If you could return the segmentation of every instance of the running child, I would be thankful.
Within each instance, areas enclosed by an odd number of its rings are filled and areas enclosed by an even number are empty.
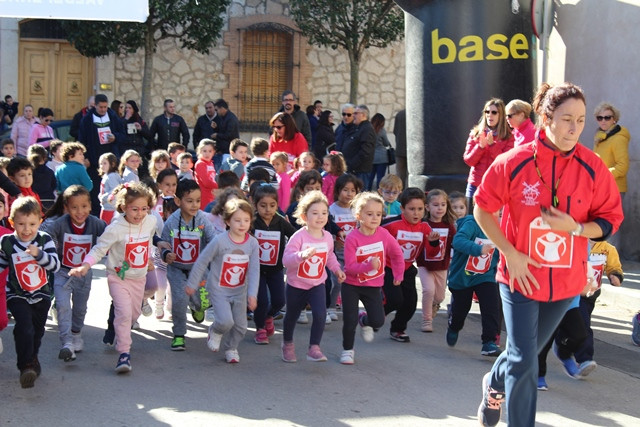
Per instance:
[[[453,255],[449,268],[448,286],[451,293],[451,302],[446,339],[448,345],[452,347],[456,345],[459,333],[463,326],[472,304],[472,297],[474,293],[478,296],[480,307],[482,331],[481,335],[482,345],[481,354],[489,356],[497,356],[501,353],[495,339],[500,333],[501,316],[501,307],[498,287],[495,277],[499,255],[494,246],[481,229],[471,214],[457,220],[457,231],[452,240]],[[466,200],[461,192],[463,202],[466,210]]]
[[[319,191],[311,191],[304,195],[297,206],[294,216],[302,227],[290,238],[283,255],[283,264],[287,270],[287,278],[286,295],[287,309],[284,319],[282,358],[284,362],[296,362],[295,349],[293,339],[295,324],[301,312],[309,302],[312,309],[313,317],[307,360],[319,362],[328,360],[319,347],[325,325],[326,311],[326,290],[324,285],[327,277],[325,266],[338,277],[339,282],[343,282],[345,278],[333,250],[333,236],[323,229],[329,218],[327,198]]]
[[[349,174],[343,174],[337,180],[333,189],[332,199],[336,201],[330,205],[329,212],[331,217],[340,230],[335,239],[335,254],[341,266],[344,267],[344,245],[346,236],[356,228],[356,219],[351,208],[351,204],[356,195],[361,192],[363,188],[363,184],[355,175]],[[327,313],[331,321],[338,320],[337,308],[336,304],[340,293],[341,286],[336,276],[330,273],[331,285],[331,289]]]
[[[202,139],[198,145],[197,150],[198,160],[195,165],[195,179],[201,191],[201,204],[200,209],[204,210],[206,206],[214,200],[214,196],[213,191],[218,188],[215,178],[216,174],[215,168],[213,162],[213,157],[216,153],[216,142],[210,139]]]
[[[391,268],[385,268],[384,290],[385,304],[385,314],[396,311],[395,319],[391,322],[390,336],[393,340],[406,343],[410,342],[410,337],[405,332],[409,321],[415,312],[417,304],[417,294],[415,284],[417,269],[412,265],[424,247],[428,255],[433,256],[440,250],[439,235],[431,229],[428,223],[423,222],[426,198],[424,193],[420,188],[409,187],[400,194],[399,198],[402,214],[383,220],[382,224],[400,244],[405,262],[404,276],[401,285],[396,287],[393,283],[394,279]]]
[[[445,191],[438,189],[431,189],[426,196],[426,221],[429,225],[439,236],[439,248],[435,254],[426,254],[426,248],[422,250],[417,260],[418,272],[422,286],[422,332],[433,332],[433,319],[445,297],[447,274],[451,258],[451,246],[453,237],[456,231],[455,224],[456,219]]]
[[[275,331],[274,322],[274,317],[285,304],[284,268],[282,262],[282,258],[287,240],[295,233],[295,228],[283,217],[278,212],[278,191],[269,184],[256,185],[251,198],[256,208],[257,215],[254,220],[252,229],[253,233],[259,244],[260,278],[257,299],[257,306],[255,310],[253,319],[256,327],[256,332],[254,340],[256,344],[269,344],[269,337],[273,336]]]
[[[58,358],[68,362],[76,359],[76,353],[82,352],[84,344],[81,334],[87,309],[87,302],[91,291],[92,271],[88,271],[84,277],[69,277],[69,271],[73,268],[80,267],[84,258],[96,243],[98,237],[103,234],[106,226],[105,222],[94,216],[90,215],[91,209],[91,200],[89,190],[79,185],[71,185],[58,198],[54,206],[57,215],[62,215],[47,227],[47,231],[57,245],[57,253],[61,263],[61,268],[54,274],[54,291],[57,313],[57,320],[61,347]]]
[[[397,176],[393,174],[386,174],[381,180],[378,186],[378,192],[382,197],[385,203],[385,217],[393,216],[401,214],[401,205],[397,200],[399,195],[403,189],[403,184],[401,179]]]
[[[37,230],[42,218],[41,205],[34,197],[19,197],[12,205],[9,220],[15,232],[0,237],[0,271],[7,269],[9,273],[6,284],[6,295],[7,307],[15,320],[14,331],[15,346],[17,355],[17,366],[20,372],[20,383],[22,388],[31,388],[41,372],[38,354],[53,293],[52,273],[58,271],[60,264],[54,242],[48,234]]]
[[[99,159],[99,173],[102,177],[100,187],[99,199],[101,204],[100,219],[104,220],[109,225],[115,213],[115,208],[113,191],[122,183],[122,179],[118,171],[118,165],[116,156],[112,153],[103,153]]]
[[[131,327],[140,315],[142,306],[149,260],[149,253],[156,227],[156,218],[149,214],[155,204],[154,194],[147,187],[139,183],[130,183],[117,189],[115,203],[117,211],[122,214],[114,219],[98,239],[97,243],[85,258],[81,266],[70,270],[68,276],[79,277],[85,276],[94,264],[98,263],[107,253],[107,280],[114,307],[115,316],[114,321],[116,349],[120,354],[115,369],[116,373],[126,373],[131,371],[130,351],[132,342]]]
[[[380,226],[384,213],[384,200],[374,192],[365,192],[357,195],[351,204],[354,215],[359,224],[359,228],[355,229],[346,237],[344,253],[346,278],[342,286],[343,322],[343,349],[339,363],[350,365],[354,363],[354,342],[356,326],[360,323],[363,340],[370,343],[373,339],[375,333],[384,323],[385,315],[381,289],[384,282],[385,268],[389,267],[392,272],[394,286],[400,285],[404,275],[404,259],[402,251],[398,243],[387,230]],[[358,304],[360,300],[364,305],[365,311],[359,313]]]
[[[138,169],[141,163],[141,158],[139,154],[134,150],[126,150],[122,156],[120,160],[119,172],[122,177],[122,182],[125,183],[130,183],[128,182],[136,183],[140,181],[138,174]]]
[[[197,183],[192,180],[183,180],[178,185],[174,200],[179,209],[174,212],[166,221],[162,233],[162,240],[169,242],[173,249],[162,251],[162,259],[168,264],[166,274],[171,290],[171,311],[173,322],[173,337],[170,350],[177,351],[186,350],[185,337],[187,331],[186,320],[186,310],[190,303],[185,290],[190,271],[203,250],[215,238],[215,232],[211,223],[200,209],[201,203],[201,191]],[[200,302],[192,308],[193,318],[198,324],[204,320],[204,310],[208,307],[200,307]]]
[[[322,168],[324,171],[322,175],[323,177],[322,191],[327,198],[330,205],[334,203],[334,189],[336,184],[336,180],[346,172],[346,164],[341,152],[332,151],[323,158]]]
[[[217,235],[204,249],[191,269],[185,290],[190,297],[195,294],[208,268],[209,270],[206,282],[210,301],[215,312],[215,320],[209,327],[207,346],[212,352],[218,352],[222,344],[227,363],[238,363],[240,359],[237,348],[247,331],[247,309],[256,310],[260,271],[258,241],[249,234],[254,209],[246,200],[236,199],[227,202],[224,207],[224,218],[229,228],[227,232]]]

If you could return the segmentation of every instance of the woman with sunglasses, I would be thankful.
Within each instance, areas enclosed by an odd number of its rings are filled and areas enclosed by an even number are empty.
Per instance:
[[[494,426],[500,421],[502,403],[506,402],[509,426],[534,426],[536,414],[538,353],[548,341],[574,299],[581,293],[587,282],[588,239],[602,241],[617,230],[623,218],[620,200],[613,177],[604,164],[593,152],[578,142],[586,121],[586,102],[582,89],[570,83],[553,86],[543,83],[534,98],[534,107],[541,123],[534,142],[517,147],[491,164],[476,192],[474,216],[486,235],[500,252],[497,277],[508,338],[506,349],[496,360],[491,370],[482,380],[483,399],[477,411],[481,425]],[[506,205],[508,211],[500,224],[494,214]]]
[[[471,212],[474,194],[482,179],[485,172],[498,155],[511,149],[515,144],[506,119],[504,102],[497,98],[493,98],[485,103],[482,114],[476,126],[472,128],[468,139],[463,157],[466,164],[471,167],[466,192],[469,212]]]
[[[31,128],[36,122],[32,105],[26,104],[23,110],[23,115],[15,119],[12,127],[11,136],[15,143],[17,155],[18,154],[26,157],[29,144],[29,139]]]
[[[603,102],[595,108],[594,115],[597,121],[599,128],[595,135],[594,146],[594,151],[605,163],[615,178],[618,189],[623,199],[627,189],[627,181],[626,177],[629,167],[629,159],[628,148],[630,140],[630,135],[628,129],[618,124],[620,116],[620,111],[611,104]]]
[[[527,102],[518,99],[514,99],[507,104],[505,108],[506,112],[506,118],[507,122],[511,128],[514,139],[514,146],[516,147],[530,142],[535,139],[535,126],[531,120],[530,116],[532,109],[531,105]]]
[[[50,143],[55,137],[54,132],[50,125],[53,121],[53,111],[48,108],[40,108],[38,112],[39,121],[32,126],[29,135],[29,146],[37,143],[47,148],[49,147]]]
[[[294,159],[298,157],[303,153],[309,150],[308,144],[303,134],[299,132],[292,116],[287,113],[278,112],[270,119],[269,124],[273,130],[269,142],[269,152],[272,153],[280,151],[287,153],[289,157],[289,169],[291,169]]]

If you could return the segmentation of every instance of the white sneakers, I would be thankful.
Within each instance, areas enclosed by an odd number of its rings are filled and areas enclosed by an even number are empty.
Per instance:
[[[231,350],[227,350],[225,353],[225,358],[227,363],[239,363],[240,359],[238,351],[235,349]]]
[[[353,365],[354,363],[354,350],[343,350],[341,354],[340,361],[341,364],[348,365]]]
[[[153,314],[153,310],[148,301],[148,299],[144,298],[142,306],[141,311],[144,316],[147,317],[151,316]]]
[[[302,310],[297,321],[297,323],[302,324],[308,324],[309,322],[309,321],[306,310]]]
[[[81,336],[81,333],[72,333],[72,345],[75,352],[83,352],[84,342]]]
[[[219,350],[222,338],[223,335],[214,332],[209,328],[207,340],[207,345],[210,350],[214,352],[218,352]]]

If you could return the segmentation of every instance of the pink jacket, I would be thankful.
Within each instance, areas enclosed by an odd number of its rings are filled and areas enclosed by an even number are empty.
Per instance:
[[[333,236],[328,232],[323,229],[323,236],[320,240],[314,237],[308,232],[305,226],[292,235],[285,248],[282,261],[284,266],[287,270],[287,282],[290,286],[301,289],[308,290],[316,286],[323,285],[327,277],[325,266],[334,273],[342,269],[341,268],[334,252]],[[316,254],[305,260],[302,259],[301,253],[309,247],[316,247]]]
[[[535,126],[528,117],[517,129],[513,129],[512,133],[514,137],[514,146],[517,147],[533,141],[535,140],[535,134],[536,130]]]
[[[465,151],[463,157],[465,163],[471,167],[468,179],[468,183],[477,187],[481,182],[484,174],[495,159],[499,155],[510,150],[514,145],[513,135],[507,140],[495,139],[493,144],[484,148],[480,147],[478,139],[471,134],[467,141]]]

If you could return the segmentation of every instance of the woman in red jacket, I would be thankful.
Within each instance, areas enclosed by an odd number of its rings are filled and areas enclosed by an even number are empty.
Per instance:
[[[513,137],[506,120],[504,101],[497,98],[493,98],[485,103],[482,115],[477,124],[471,131],[467,141],[463,159],[467,165],[471,167],[466,191],[469,213],[471,211],[474,194],[488,168],[498,155],[513,148]]]
[[[272,127],[273,131],[270,137],[269,144],[269,152],[272,153],[280,151],[286,152],[289,157],[289,169],[293,168],[293,160],[298,157],[304,152],[309,150],[308,144],[303,134],[299,132],[296,126],[295,121],[292,116],[286,113],[279,112],[274,115],[268,123]]]
[[[499,158],[489,167],[475,195],[475,218],[487,236],[498,248],[501,255],[496,278],[500,286],[504,318],[508,335],[507,350],[501,354],[483,380],[483,399],[478,410],[479,421],[484,425],[496,425],[500,419],[502,403],[506,400],[509,425],[531,426],[535,424],[537,385],[537,353],[550,338],[575,296],[579,295],[587,282],[588,239],[602,241],[618,229],[623,217],[619,194],[612,175],[602,161],[591,151],[577,141],[585,125],[585,99],[581,88],[569,83],[553,87],[543,83],[534,100],[534,108],[541,122],[534,142],[517,147]],[[504,206],[508,207],[507,218],[503,218],[502,229],[493,215]]]

